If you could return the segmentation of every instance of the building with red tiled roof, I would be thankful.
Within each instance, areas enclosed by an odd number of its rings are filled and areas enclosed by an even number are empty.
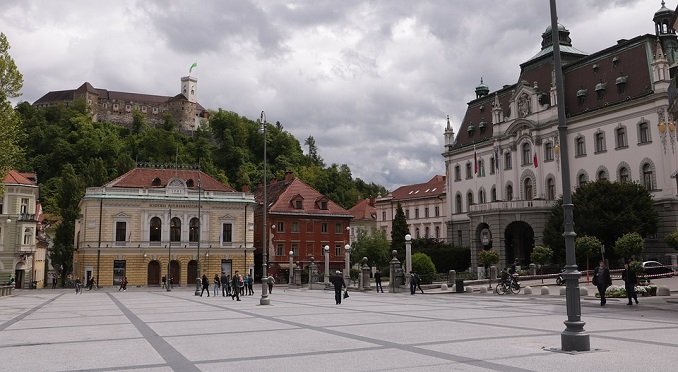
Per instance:
[[[86,280],[94,276],[101,286],[119,285],[120,278],[127,277],[129,284],[136,286],[160,286],[163,278],[172,277],[174,285],[194,285],[198,276],[204,273],[210,277],[223,271],[229,276],[236,270],[243,272],[252,271],[254,266],[253,242],[254,198],[251,193],[236,191],[198,169],[174,168],[168,166],[163,168],[135,168],[100,187],[88,188],[80,204],[81,218],[76,221],[75,233],[74,276]]]
[[[343,208],[288,172],[284,181],[273,180],[267,187],[267,225],[270,226],[267,238],[267,259],[269,266],[269,273],[275,276],[286,274],[289,269],[290,251],[294,252],[291,259],[302,267],[309,264],[312,256],[315,260],[320,271],[324,273],[324,260],[323,247],[329,246],[329,260],[331,270],[343,270],[345,263],[345,253],[344,246],[349,242],[348,228],[353,216]],[[253,193],[258,205],[255,209],[255,229],[254,236],[258,262],[262,261],[263,219],[264,208],[262,187]],[[262,276],[258,268],[255,275]]]
[[[360,231],[364,231],[368,235],[372,235],[377,229],[377,211],[375,206],[376,198],[367,198],[359,201],[348,211],[353,217],[349,231],[349,243],[355,242]]]
[[[437,175],[425,183],[402,186],[385,196],[377,199],[375,204],[377,215],[377,228],[384,230],[388,239],[391,239],[392,222],[399,202],[405,214],[410,234],[414,239],[425,238],[431,238],[443,241],[447,239],[445,226],[446,216],[446,187],[445,176]]]
[[[9,170],[3,180],[4,192],[0,198],[0,283],[6,284],[12,276],[15,281],[16,288],[29,288],[32,282],[36,282],[39,287],[43,287],[45,250],[37,248],[38,219],[39,215],[39,192],[34,173],[20,173],[15,170]]]
[[[166,115],[170,115],[179,125],[180,130],[191,131],[198,129],[203,121],[209,120],[209,112],[197,102],[197,79],[191,76],[181,77],[181,93],[173,96],[168,96],[112,91],[100,88],[95,88],[88,82],[83,83],[80,87],[76,89],[57,91],[50,91],[34,102],[33,107],[44,108],[59,103],[70,105],[79,100],[83,100],[91,112],[92,120],[102,122],[109,122],[130,127],[133,122],[133,113],[138,112],[145,118],[147,123],[152,126],[159,126],[164,123]]]
[[[552,207],[562,193],[561,148],[558,132],[558,101],[556,96],[552,30],[550,25],[541,36],[541,51],[520,65],[520,73],[516,82],[491,92],[488,81],[482,81],[476,88],[476,98],[469,102],[458,132],[454,133],[449,121],[444,135],[447,178],[448,243],[471,248],[473,265],[477,265],[477,255],[480,250],[494,249],[500,254],[502,265],[507,265],[518,259],[527,266],[533,246],[541,244],[544,227]],[[602,179],[621,182],[640,182],[652,192],[662,222],[659,237],[674,230],[677,224],[678,190],[675,176],[678,172],[678,148],[674,120],[678,113],[667,110],[678,94],[671,79],[678,67],[678,43],[672,20],[674,13],[663,5],[653,16],[655,33],[620,40],[614,45],[588,55],[573,47],[570,31],[560,24],[556,32],[561,51],[564,88],[563,105],[566,113],[568,158],[573,186]],[[661,238],[647,237],[644,257],[666,261],[668,248]]]

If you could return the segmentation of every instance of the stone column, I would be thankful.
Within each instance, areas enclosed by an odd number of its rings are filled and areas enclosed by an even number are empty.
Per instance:
[[[302,286],[302,282],[301,275],[302,271],[299,262],[297,262],[297,267],[294,268],[294,281],[295,285]]]
[[[361,261],[362,265],[361,269],[362,281],[362,290],[371,290],[370,273],[371,269],[367,264],[368,260],[367,257],[363,257]]]
[[[314,257],[312,256],[310,257],[309,272],[309,289],[313,289],[313,283],[317,282],[318,278],[317,267],[314,261]]]
[[[389,272],[389,293],[396,293],[400,292],[400,288],[396,283],[396,271],[400,269],[400,263],[396,256],[397,256],[397,251],[393,249],[392,254],[392,259],[389,264],[390,267]]]
[[[455,284],[456,276],[456,271],[454,270],[449,270],[448,275],[448,286],[450,287]]]

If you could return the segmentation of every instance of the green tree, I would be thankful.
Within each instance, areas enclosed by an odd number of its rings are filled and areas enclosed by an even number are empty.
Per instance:
[[[665,237],[665,241],[669,247],[676,249],[674,250],[678,250],[678,230],[676,230],[669,234]]]
[[[602,180],[586,183],[577,188],[572,195],[575,233],[579,236],[584,235],[595,236],[607,247],[613,247],[617,239],[628,232],[637,232],[643,237],[657,232],[659,217],[655,209],[651,193],[644,186],[634,183],[619,183]],[[545,226],[543,237],[544,243],[553,249],[557,260],[564,262],[565,252],[563,235],[563,220],[562,197],[553,208]],[[611,258],[621,257],[612,249],[610,253]]]
[[[617,254],[618,258],[624,258],[625,261],[629,259],[635,258],[635,256],[641,255],[644,247],[644,240],[640,234],[636,232],[625,234],[618,239],[615,243],[614,249]]]
[[[16,163],[22,155],[22,151],[19,143],[21,134],[19,117],[12,107],[9,99],[19,97],[23,82],[23,78],[9,52],[10,46],[4,33],[0,33],[0,179],[3,179],[7,173]],[[4,192],[0,187],[0,198]]]
[[[463,247],[455,247],[433,238],[421,238],[412,240],[412,253],[420,252],[429,256],[432,260],[439,272],[446,273],[450,270],[463,271],[467,270],[471,263],[471,258],[470,249]]]
[[[391,250],[395,250],[398,251],[398,258],[402,263],[405,258],[405,235],[409,234],[409,231],[406,218],[400,202],[397,202],[396,212],[392,222],[391,239]]]
[[[389,243],[386,237],[386,233],[382,230],[378,230],[370,235],[363,229],[358,229],[357,239],[353,244],[351,255],[351,264],[354,264],[361,260],[363,257],[367,257],[370,264],[375,263],[377,267],[382,268],[388,265],[390,257],[389,254]]]
[[[484,266],[485,270],[488,274],[490,289],[491,287],[491,283],[492,279],[490,275],[489,276],[490,270],[490,266],[495,265],[499,262],[499,255],[497,251],[491,250],[483,250],[479,252],[478,259],[480,263]]]
[[[534,263],[538,265],[540,270],[540,275],[542,272],[542,266],[550,263],[552,259],[554,254],[553,250],[548,247],[542,246],[535,246],[530,256],[530,260]],[[542,282],[543,284],[543,277]]]
[[[591,236],[584,235],[576,238],[575,245],[575,253],[578,258],[582,257],[586,257],[586,264],[587,280],[588,282],[589,263],[589,259],[597,255],[600,251],[601,242],[595,237]]]
[[[420,252],[412,254],[412,270],[418,274],[423,284],[428,284],[432,283],[437,273],[436,267],[430,257],[423,253]]]
[[[309,164],[316,165],[323,167],[325,163],[318,153],[318,149],[315,140],[313,136],[308,136],[303,144],[308,147],[308,156]]]

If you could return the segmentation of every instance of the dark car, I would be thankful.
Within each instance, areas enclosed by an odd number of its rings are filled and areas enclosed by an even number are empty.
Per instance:
[[[661,263],[656,261],[646,261],[642,263],[643,269],[645,275],[654,275],[670,277],[674,275],[674,273],[671,267],[665,266]]]

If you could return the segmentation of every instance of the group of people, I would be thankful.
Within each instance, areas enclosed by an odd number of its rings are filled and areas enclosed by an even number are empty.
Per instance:
[[[594,270],[592,282],[597,288],[600,296],[600,305],[605,307],[606,301],[605,293],[608,287],[612,285],[612,281],[609,269],[605,266],[605,262],[601,260],[598,267]],[[624,269],[622,273],[622,279],[625,284],[625,289],[628,300],[627,305],[632,306],[634,300],[636,305],[638,302],[637,295],[635,291],[635,287],[637,283],[637,276],[635,270],[630,265],[630,260],[624,263]]]
[[[220,276],[215,273],[213,280],[213,292],[214,296],[218,296],[219,289],[221,289],[222,297],[230,296],[234,300],[240,301],[240,296],[254,295],[253,284],[254,284],[254,280],[252,276],[248,274],[241,276],[237,270],[236,270],[233,276],[227,275],[223,271]],[[209,285],[210,283],[205,273],[201,278],[202,290],[200,296],[202,297],[204,292],[207,291],[208,298],[210,296]],[[274,280],[273,276],[269,276],[265,279],[268,285],[269,292],[272,292]]]

